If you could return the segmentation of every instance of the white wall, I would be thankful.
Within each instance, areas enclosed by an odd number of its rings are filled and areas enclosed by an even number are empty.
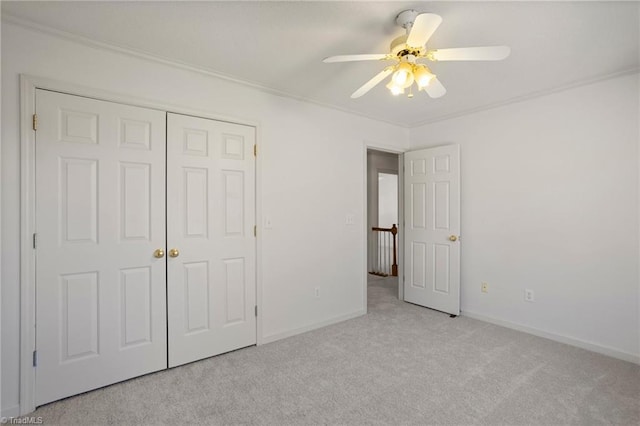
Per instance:
[[[412,129],[410,133],[411,148],[457,143],[461,145],[462,189],[462,279],[461,308],[468,314],[559,337],[576,344],[584,343],[637,362],[640,354],[639,287],[639,154],[639,93],[638,74],[611,79],[522,102]],[[536,303],[523,302],[524,288],[535,290]],[[480,293],[481,281],[489,282],[489,294]]]
[[[2,251],[2,415],[15,414],[18,405],[19,281],[19,200],[19,73],[55,79],[224,116],[259,122],[259,185],[261,197],[257,201],[262,217],[271,217],[273,229],[260,231],[259,238],[262,250],[261,279],[263,289],[261,310],[263,338],[267,341],[339,319],[364,313],[364,220],[366,213],[364,202],[364,141],[405,149],[408,144],[408,130],[338,111],[270,94],[202,74],[51,36],[4,22],[2,26]],[[346,214],[355,214],[356,225],[345,226]],[[315,287],[321,287],[321,299],[315,299],[312,292]],[[329,269],[318,265],[333,265]]]

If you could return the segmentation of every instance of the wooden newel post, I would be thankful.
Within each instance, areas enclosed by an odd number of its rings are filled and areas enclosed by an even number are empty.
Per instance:
[[[398,229],[394,223],[391,229],[391,232],[393,236],[393,257],[392,272],[392,276],[398,276],[397,257],[396,240],[396,236],[398,232]]]

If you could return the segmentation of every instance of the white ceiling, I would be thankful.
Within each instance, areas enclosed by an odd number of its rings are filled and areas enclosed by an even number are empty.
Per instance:
[[[411,126],[599,78],[640,68],[639,38],[640,2],[377,2],[244,1],[226,2],[2,2],[2,15],[8,15],[106,43],[170,59],[260,86],[271,90],[401,125]],[[325,64],[320,61],[330,55],[364,53],[387,53],[389,41],[405,31],[394,24],[395,16],[404,9],[438,13],[444,21],[429,42],[431,48],[495,45],[509,45],[512,49],[511,56],[502,62],[446,62],[432,64],[431,68],[448,90],[444,98],[432,99],[422,92],[412,98],[392,97],[382,83],[360,99],[350,99],[351,93],[383,68],[381,61]]]

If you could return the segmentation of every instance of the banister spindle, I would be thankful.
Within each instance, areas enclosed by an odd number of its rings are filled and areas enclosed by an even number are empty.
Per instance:
[[[398,276],[397,255],[397,247],[396,238],[398,231],[398,227],[397,229],[396,224],[392,224],[391,232],[393,240],[393,259],[392,270],[391,272],[392,276]]]

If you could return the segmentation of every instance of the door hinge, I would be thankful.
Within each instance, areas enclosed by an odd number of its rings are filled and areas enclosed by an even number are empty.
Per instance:
[[[36,249],[37,247],[37,235],[35,232],[33,235],[33,248]]]
[[[33,114],[32,123],[33,130],[35,131],[37,130],[38,120],[37,114]]]
[[[254,156],[255,157],[257,157],[257,144],[254,144],[253,150]]]
[[[257,237],[257,227],[258,226],[254,225],[253,234],[254,232],[254,237]]]
[[[256,304],[255,309],[255,317],[259,316],[258,315],[258,308]]]
[[[37,351],[34,350],[32,356],[32,363],[33,367],[37,367]]]

